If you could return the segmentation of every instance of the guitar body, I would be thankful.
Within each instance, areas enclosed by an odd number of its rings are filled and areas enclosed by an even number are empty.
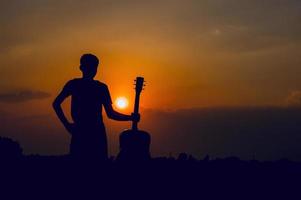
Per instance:
[[[144,131],[138,129],[138,123],[137,121],[133,121],[132,125],[132,129],[126,130],[122,132],[119,138],[120,144],[120,151],[117,157],[118,162],[119,161],[131,162],[140,161],[145,161],[150,159],[151,158],[150,153],[150,147],[151,139],[150,134]],[[136,92],[134,108],[134,113],[137,114],[139,113],[139,106],[140,94],[144,85],[144,78],[142,77],[137,77],[135,81],[136,81],[136,85],[135,90]]]
[[[119,139],[120,143],[120,151],[117,160],[122,161],[145,161],[150,159],[151,158],[150,153],[150,144],[151,138],[149,134],[147,132],[139,130],[130,130],[130,129],[122,132]]]

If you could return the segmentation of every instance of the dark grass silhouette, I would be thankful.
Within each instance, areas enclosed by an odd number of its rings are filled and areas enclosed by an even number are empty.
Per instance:
[[[301,163],[284,160],[265,162],[260,162],[255,160],[245,161],[235,157],[231,157],[222,159],[210,159],[208,156],[200,160],[194,158],[193,156],[182,153],[177,158],[169,157],[163,157],[153,158],[145,162],[120,162],[112,157],[104,162],[93,160],[79,160],[69,155],[61,156],[23,156],[13,160],[2,162],[0,167],[1,173],[0,183],[14,192],[10,195],[21,195],[28,194],[39,197],[47,196],[54,198],[81,198],[85,199],[96,198],[113,199],[118,198],[137,198],[141,199],[150,198],[163,199],[161,198],[200,199],[230,198],[235,199],[270,199],[276,197],[286,199],[291,199],[293,195],[299,195],[299,186],[301,175]],[[15,191],[26,191],[26,193],[19,193]]]

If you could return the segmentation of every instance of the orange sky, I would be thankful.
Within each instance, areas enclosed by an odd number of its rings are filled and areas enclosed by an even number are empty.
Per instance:
[[[298,2],[292,1],[277,4],[259,3],[262,1],[243,1],[237,4],[231,1],[226,4],[218,1],[189,1],[184,3],[177,1],[143,2],[130,1],[126,3],[110,3],[106,1],[88,1],[84,3],[73,1],[57,2],[47,1],[43,3],[36,1],[3,3],[8,10],[2,12],[1,22],[3,26],[0,68],[1,72],[0,91],[25,89],[40,90],[55,94],[67,80],[79,75],[78,66],[79,58],[83,53],[90,52],[99,56],[101,60],[100,72],[97,78],[109,84],[114,98],[120,95],[131,96],[131,84],[136,75],[143,75],[148,82],[143,104],[144,107],[160,108],[197,107],[223,105],[271,105],[280,104],[291,92],[300,89],[300,81],[297,75],[300,71],[300,36]]]

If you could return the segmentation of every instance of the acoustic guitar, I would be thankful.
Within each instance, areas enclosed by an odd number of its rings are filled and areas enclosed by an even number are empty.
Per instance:
[[[151,139],[150,134],[144,131],[138,129],[138,122],[134,121],[132,123],[132,128],[124,131],[120,134],[119,140],[120,144],[119,143],[120,151],[117,157],[118,162],[119,161],[145,161],[150,159],[151,158],[150,153],[150,143]],[[139,107],[140,95],[144,85],[144,78],[142,77],[137,77],[135,81],[135,89],[136,93],[135,96],[134,113],[137,114],[139,113]]]

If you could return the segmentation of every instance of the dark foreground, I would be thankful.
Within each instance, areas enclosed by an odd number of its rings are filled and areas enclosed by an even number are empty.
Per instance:
[[[155,158],[148,162],[140,163],[119,163],[113,160],[103,163],[91,161],[76,161],[71,159],[67,156],[57,157],[28,156],[12,160],[1,160],[1,195],[8,194],[10,199],[27,197],[42,199],[47,197],[58,199],[70,199],[74,198],[79,199],[113,199],[117,198],[128,199],[129,197],[137,199],[169,199],[173,198],[182,199],[270,199],[275,197],[283,199],[300,199],[301,194],[301,163],[294,162],[283,160],[272,162],[244,161],[234,158],[220,159],[212,160],[206,159],[200,160],[190,159],[183,157],[179,159],[167,158]]]

